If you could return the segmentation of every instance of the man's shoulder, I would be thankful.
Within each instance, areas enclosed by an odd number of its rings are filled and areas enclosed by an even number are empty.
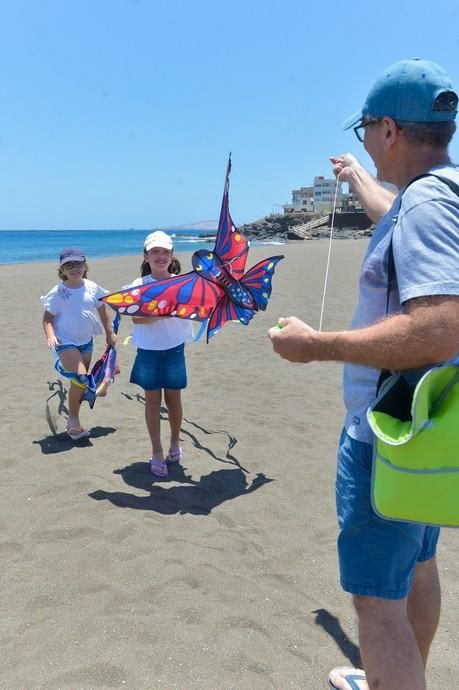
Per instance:
[[[459,168],[456,166],[441,166],[430,170],[417,178],[406,186],[402,196],[402,209],[406,211],[415,206],[428,202],[434,203],[443,200],[450,200],[459,204]],[[448,186],[448,181],[454,183]],[[454,186],[458,187],[457,191]]]

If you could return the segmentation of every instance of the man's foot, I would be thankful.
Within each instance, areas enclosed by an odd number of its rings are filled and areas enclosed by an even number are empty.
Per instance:
[[[337,667],[331,671],[328,677],[328,685],[334,690],[369,690],[368,684],[366,680],[365,672],[363,670],[349,667]]]
[[[180,463],[183,457],[183,452],[181,447],[179,446],[172,447],[172,445],[165,460],[166,463],[169,464]]]

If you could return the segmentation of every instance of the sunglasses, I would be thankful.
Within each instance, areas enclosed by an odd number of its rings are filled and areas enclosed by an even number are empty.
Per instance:
[[[354,131],[359,142],[364,143],[365,128],[371,125],[377,124],[382,121],[382,118],[372,118],[353,128]]]
[[[74,268],[79,268],[83,266],[85,262],[83,261],[69,261],[62,265],[62,269],[70,270]]]

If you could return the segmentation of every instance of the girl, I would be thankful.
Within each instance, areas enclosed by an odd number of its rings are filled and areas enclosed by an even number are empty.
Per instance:
[[[66,371],[83,375],[87,374],[93,349],[93,336],[102,333],[101,322],[105,331],[107,344],[114,346],[116,341],[108,308],[99,300],[107,291],[86,278],[88,271],[86,259],[81,250],[71,246],[60,253],[58,274],[62,281],[45,296],[40,298],[44,308],[43,325],[49,349],[55,349],[63,366]],[[79,417],[80,404],[85,391],[84,387],[75,379],[71,379],[68,400],[69,412],[66,432],[73,441],[91,435],[81,425]]]
[[[155,476],[164,477],[168,474],[167,463],[179,463],[183,456],[179,437],[182,419],[181,389],[186,388],[187,382],[184,349],[184,344],[193,338],[193,328],[190,321],[172,317],[144,317],[136,316],[132,318],[134,325],[132,341],[138,349],[129,381],[143,387],[145,394],[145,419],[152,446],[152,454],[149,462],[151,471]],[[132,286],[142,285],[180,273],[181,267],[177,259],[173,257],[173,242],[169,235],[161,231],[149,233],[144,243],[144,260],[141,267],[141,277],[135,280]],[[170,431],[170,445],[166,458],[164,456],[160,433],[160,412],[163,388],[165,402],[168,412]]]

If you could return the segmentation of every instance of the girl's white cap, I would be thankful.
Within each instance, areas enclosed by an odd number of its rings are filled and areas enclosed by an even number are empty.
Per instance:
[[[144,247],[145,251],[149,251],[151,249],[155,247],[159,247],[167,249],[172,251],[173,247],[173,242],[170,236],[166,233],[162,231],[156,231],[149,234],[146,238],[144,243]]]

